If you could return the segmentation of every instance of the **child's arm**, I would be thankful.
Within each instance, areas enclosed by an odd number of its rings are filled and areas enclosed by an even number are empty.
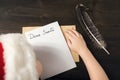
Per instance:
[[[77,31],[73,30],[70,30],[65,33],[65,34],[67,38],[67,42],[70,48],[74,51],[79,54],[83,61],[84,62],[89,74],[91,80],[108,80],[108,78],[102,67],[100,65],[91,53],[87,47],[85,42],[81,34],[80,35]]]

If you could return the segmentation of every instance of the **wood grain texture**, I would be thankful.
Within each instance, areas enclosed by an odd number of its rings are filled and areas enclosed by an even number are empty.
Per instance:
[[[21,33],[22,29],[22,26],[36,26],[41,25],[41,26],[57,20],[60,24],[61,25],[69,25],[74,24],[72,25],[77,25],[77,30],[83,34],[89,48],[93,54],[102,66],[108,75],[110,79],[111,80],[120,80],[120,74],[119,76],[120,70],[120,25],[120,0],[0,0],[0,33],[10,33],[10,32],[14,33],[19,32]],[[104,51],[94,48],[91,42],[84,33],[81,28],[80,25],[77,20],[74,9],[76,4],[78,4],[79,3],[84,3],[86,6],[90,8],[90,15],[92,18],[95,24],[98,28],[101,33],[105,39],[105,40],[107,43],[107,49],[110,51],[111,55],[106,55]],[[88,74],[84,65],[82,61],[78,62],[80,63],[75,63],[79,66],[78,67],[74,69],[56,76],[49,79],[50,80],[81,80],[87,80],[89,79]]]

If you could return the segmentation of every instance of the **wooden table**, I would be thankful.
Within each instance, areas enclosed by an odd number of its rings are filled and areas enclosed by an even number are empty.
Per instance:
[[[118,0],[73,0],[0,0],[0,33],[16,33],[20,32],[21,33],[22,26],[35,26],[44,25],[54,21],[58,21],[60,24],[61,25],[77,25],[77,30],[83,34],[90,50],[91,50],[93,54],[105,70],[110,79],[111,80],[119,80],[120,78],[120,53],[120,9],[120,1]],[[104,37],[108,45],[107,48],[110,51],[111,55],[108,55],[102,50],[94,48],[94,47],[90,41],[86,38],[86,36],[82,30],[81,27],[78,22],[75,13],[75,5],[79,3],[83,3],[90,8],[90,10],[91,16],[94,22]],[[75,80],[80,80],[80,79],[84,80],[89,79],[89,77],[85,67],[82,61],[78,62],[80,63],[76,63],[78,67],[74,69],[61,74],[54,77],[48,80],[50,80]]]

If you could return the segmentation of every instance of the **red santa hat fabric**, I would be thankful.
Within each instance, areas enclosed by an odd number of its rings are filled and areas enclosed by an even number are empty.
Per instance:
[[[17,33],[15,33],[11,34],[13,33],[9,34],[0,35],[0,80],[38,80],[38,76],[36,68],[36,62],[35,64],[36,59],[33,49],[31,47],[23,37],[22,35]]]

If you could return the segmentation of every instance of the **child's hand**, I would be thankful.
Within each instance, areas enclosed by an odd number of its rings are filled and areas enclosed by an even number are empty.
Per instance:
[[[67,42],[70,48],[74,51],[78,53],[79,53],[80,56],[85,64],[86,67],[90,76],[90,79],[93,80],[109,80],[109,79],[104,71],[100,65],[96,60],[87,47],[85,42],[81,34],[80,35],[77,31],[73,30],[70,30],[65,33],[67,40]]]
[[[70,48],[74,51],[78,53],[80,53],[85,50],[87,49],[86,43],[85,42],[81,34],[80,35],[77,31],[73,30],[69,30],[65,32],[65,35],[67,39],[67,42]]]

